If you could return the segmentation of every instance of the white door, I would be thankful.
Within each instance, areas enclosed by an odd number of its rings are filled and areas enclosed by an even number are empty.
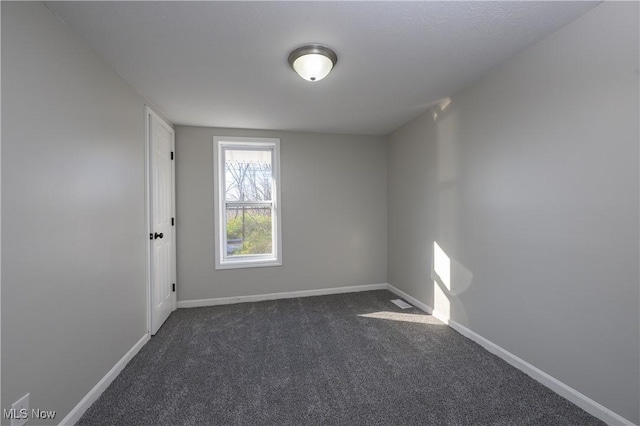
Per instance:
[[[175,287],[176,279],[174,180],[174,131],[158,116],[148,109],[149,180],[150,231],[149,235],[151,247],[150,252],[150,297],[151,335],[155,334],[176,307]]]

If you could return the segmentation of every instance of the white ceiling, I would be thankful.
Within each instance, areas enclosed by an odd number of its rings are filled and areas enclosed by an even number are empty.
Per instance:
[[[48,2],[47,6],[72,27],[86,43],[138,91],[156,105],[174,124],[360,134],[387,134],[424,111],[436,101],[453,94],[500,63],[596,6],[596,2],[117,2]],[[325,80],[312,83],[304,81],[289,68],[286,57],[293,48],[312,42],[325,44],[335,49],[338,55],[338,64]]]

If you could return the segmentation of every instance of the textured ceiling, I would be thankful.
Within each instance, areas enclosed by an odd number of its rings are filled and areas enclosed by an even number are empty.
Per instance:
[[[160,108],[174,124],[361,134],[387,134],[424,111],[435,102],[460,90],[501,62],[595,7],[597,2],[108,2],[48,2],[47,6],[62,19],[112,67],[137,90]],[[297,76],[287,65],[287,56],[293,48],[312,42],[325,44],[335,49],[339,57],[337,66],[327,78],[310,84]]]

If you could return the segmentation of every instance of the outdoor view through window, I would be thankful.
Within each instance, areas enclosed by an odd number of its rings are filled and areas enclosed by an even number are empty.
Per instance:
[[[225,185],[226,246],[226,257],[253,255],[273,254],[272,192],[273,188],[272,182],[273,170],[271,149],[260,150],[256,149],[231,149],[224,149]]]

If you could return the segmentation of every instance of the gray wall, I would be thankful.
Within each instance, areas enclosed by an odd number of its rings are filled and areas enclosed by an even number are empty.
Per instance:
[[[25,393],[30,392],[30,407],[57,411],[56,421],[60,421],[146,332],[145,286],[144,155],[144,101],[129,86],[100,60],[60,21],[41,3],[2,3],[2,381],[2,408],[6,408]]]
[[[386,236],[386,143],[383,137],[330,135],[285,132],[220,129],[176,126],[176,157],[178,300],[187,300],[239,296],[379,283],[386,282],[387,241]],[[214,270],[213,176],[213,135],[277,137],[281,139],[281,162],[283,266],[226,270]]]
[[[451,104],[434,119],[430,112],[391,134],[388,151],[389,199],[389,282],[441,312],[450,309],[451,318],[626,418],[638,424],[639,378],[639,164],[638,4],[607,2],[492,71],[489,75],[452,97]],[[444,287],[431,279],[432,242],[436,241],[451,259],[451,290],[443,290],[446,300],[434,300],[434,286]]]

